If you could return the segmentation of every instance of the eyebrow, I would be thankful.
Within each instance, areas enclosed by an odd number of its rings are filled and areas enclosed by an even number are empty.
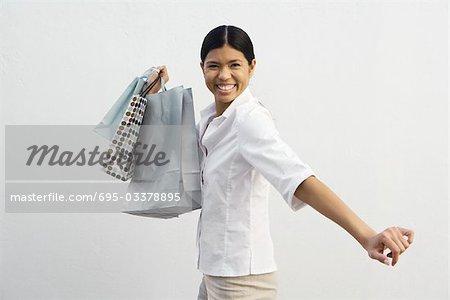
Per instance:
[[[213,61],[207,61],[206,64],[219,64],[219,62]],[[238,59],[234,59],[236,60],[232,60],[227,63],[239,62],[242,62],[242,60]]]

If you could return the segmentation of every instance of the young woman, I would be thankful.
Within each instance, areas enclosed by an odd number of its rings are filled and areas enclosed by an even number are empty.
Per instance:
[[[200,66],[204,76],[206,86],[214,96],[214,103],[202,110],[199,126],[199,144],[202,154],[201,177],[203,198],[197,233],[198,260],[197,267],[204,274],[199,291],[198,299],[276,299],[277,285],[276,266],[273,255],[273,248],[269,230],[268,211],[268,196],[270,184],[277,189],[294,212],[307,204],[339,225],[355,238],[368,253],[369,257],[387,265],[391,263],[387,256],[392,257],[392,266],[396,265],[400,255],[413,243],[414,231],[398,227],[390,227],[380,233],[376,232],[355,214],[335,193],[316,177],[314,171],[297,156],[294,152],[279,136],[269,112],[252,94],[248,86],[256,65],[252,42],[249,37],[242,29],[229,25],[222,25],[210,31],[205,37],[202,45]],[[169,78],[166,66],[160,66],[160,75],[167,82]],[[386,256],[383,251],[387,248],[392,252]],[[159,90],[160,86],[155,86],[154,91]]]

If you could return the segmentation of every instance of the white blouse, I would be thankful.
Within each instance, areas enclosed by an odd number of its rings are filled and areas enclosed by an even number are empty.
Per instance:
[[[293,195],[299,184],[314,173],[279,136],[270,113],[251,93],[248,87],[230,105],[221,116],[216,117],[215,102],[201,111],[201,119],[199,125],[199,145],[201,149],[201,165],[202,207],[198,223],[196,240],[198,255],[197,267],[202,273],[215,276],[236,276],[265,273],[277,270],[273,252],[273,245],[269,230],[268,199],[270,184],[275,187],[292,210],[296,211],[306,204]]]

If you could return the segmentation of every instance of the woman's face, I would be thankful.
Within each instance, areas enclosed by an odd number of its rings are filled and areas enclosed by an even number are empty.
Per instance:
[[[245,90],[249,83],[249,79],[253,74],[256,62],[254,58],[250,66],[247,60],[241,51],[235,49],[225,44],[222,48],[212,49],[207,55],[204,62],[200,63],[204,76],[206,85],[210,91],[214,94],[215,98],[216,106],[228,107],[234,99],[238,96]]]

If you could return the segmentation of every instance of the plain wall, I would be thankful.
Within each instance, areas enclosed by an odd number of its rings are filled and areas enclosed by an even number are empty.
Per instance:
[[[0,1],[0,88],[2,124],[97,124],[130,81],[150,66],[167,65],[170,76],[169,88],[183,84],[193,89],[197,121],[201,109],[214,100],[205,86],[199,63],[200,46],[205,35],[217,25],[230,24],[243,28],[253,40],[258,65],[249,87],[272,113],[281,136],[354,211],[378,232],[392,225],[413,228],[417,239],[395,267],[388,267],[369,258],[363,248],[345,231],[309,207],[293,213],[273,188],[270,200],[271,229],[279,272],[279,299],[448,299],[448,124],[447,1],[224,1]],[[12,214],[1,211],[1,299],[196,299],[201,274],[196,268],[195,234],[199,210],[172,220],[162,220],[119,214]],[[2,146],[2,165],[5,158]]]

